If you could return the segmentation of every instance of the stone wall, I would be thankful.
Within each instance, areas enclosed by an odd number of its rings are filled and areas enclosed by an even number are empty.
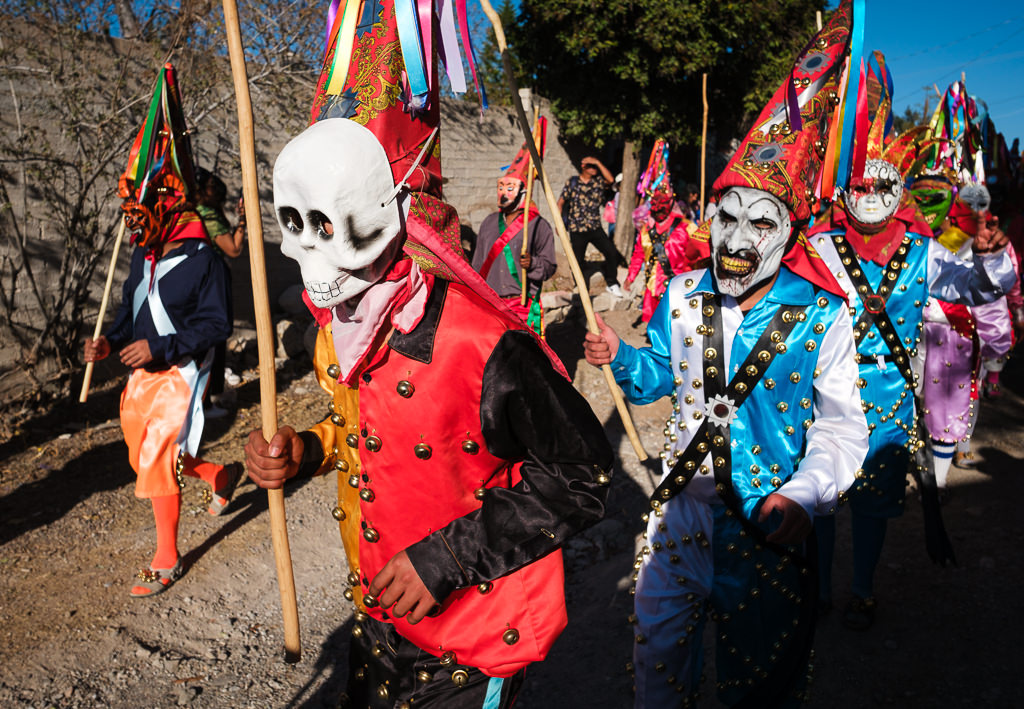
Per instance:
[[[502,168],[510,164],[523,142],[523,136],[511,108],[492,107],[481,115],[478,107],[472,103],[453,100],[442,100],[442,169],[447,181],[444,188],[446,199],[458,210],[462,223],[475,231],[485,217],[496,209],[496,181],[502,174]],[[537,102],[543,116],[548,117],[547,151],[544,160],[548,178],[557,199],[563,184],[576,171],[559,140],[559,126],[550,113],[550,103],[540,98]],[[542,217],[550,221],[551,215],[542,191],[535,185],[534,196]]]

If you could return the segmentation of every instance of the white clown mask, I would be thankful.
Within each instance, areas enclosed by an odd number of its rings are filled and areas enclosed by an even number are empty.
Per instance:
[[[851,180],[850,188],[845,192],[844,200],[847,213],[854,222],[871,230],[885,226],[895,213],[900,203],[903,191],[903,180],[895,166],[886,161],[878,159],[866,160],[863,178]]]
[[[788,208],[779,198],[765,191],[748,187],[733,187],[724,193],[711,222],[710,235],[715,278],[720,292],[739,297],[756,285],[775,275],[779,269],[791,232],[791,222]]]
[[[315,306],[331,308],[362,293],[385,274],[401,248],[402,216],[401,198],[393,199],[395,185],[387,154],[371,131],[347,118],[325,119],[312,125],[288,143],[278,157],[274,169],[274,197],[275,211],[283,236],[282,253],[298,262],[306,290]]]

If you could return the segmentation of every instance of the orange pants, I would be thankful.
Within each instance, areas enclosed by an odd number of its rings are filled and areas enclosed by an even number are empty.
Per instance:
[[[192,392],[176,367],[160,372],[151,372],[141,369],[134,370],[122,394],[120,406],[121,425],[129,452],[129,461],[137,476],[135,495],[141,498],[149,498],[180,494],[175,467],[181,449],[177,442],[187,418]],[[204,470],[202,476],[193,469],[199,466],[207,467],[212,465],[185,455],[186,469],[183,474],[204,478],[213,478],[222,466],[214,466],[218,471]]]

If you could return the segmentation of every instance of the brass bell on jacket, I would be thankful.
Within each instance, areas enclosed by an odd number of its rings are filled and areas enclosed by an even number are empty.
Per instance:
[[[458,669],[452,673],[452,681],[455,686],[461,688],[466,686],[469,682],[469,675],[467,671],[463,669]]]
[[[367,527],[363,532],[364,539],[370,543],[376,543],[379,539],[379,534],[376,530],[371,527]]]
[[[356,474],[351,474],[348,479],[348,484],[354,488],[358,488],[360,483],[360,477]]]
[[[479,451],[479,445],[477,442],[467,439],[462,442],[462,449],[465,453],[469,454],[474,455]]]
[[[502,636],[502,640],[508,645],[514,645],[519,641],[520,635],[518,629],[510,628],[504,632]]]
[[[346,444],[351,448],[358,448],[359,438],[355,433],[351,433],[346,436]]]
[[[486,594],[490,592],[493,587],[493,583],[488,581],[489,582],[483,582],[477,585],[477,589],[480,594]]]
[[[327,375],[331,378],[337,380],[340,376],[341,372],[340,370],[340,366],[336,364],[332,364],[327,367]]]
[[[346,519],[346,514],[340,506],[336,506],[332,509],[331,513],[335,520],[340,522]]]
[[[409,398],[413,395],[415,388],[413,384],[406,380],[400,380],[396,386],[396,390],[399,395],[404,398]]]
[[[360,498],[365,502],[370,503],[375,499],[375,494],[371,489],[363,487],[359,493]]]
[[[456,662],[456,654],[452,651],[445,651],[441,656],[439,661],[442,666],[447,668],[453,666]]]
[[[365,446],[368,451],[372,452],[376,452],[380,450],[381,446],[381,439],[376,436],[368,436],[365,442]]]
[[[342,459],[337,459],[333,465],[334,469],[343,473],[349,471],[349,464],[346,460]]]
[[[430,458],[432,454],[432,449],[430,445],[422,442],[414,446],[414,453],[416,457],[422,460],[426,460]]]
[[[346,421],[344,417],[337,413],[333,413],[335,414],[331,414],[330,419],[333,425],[341,427],[345,425]]]

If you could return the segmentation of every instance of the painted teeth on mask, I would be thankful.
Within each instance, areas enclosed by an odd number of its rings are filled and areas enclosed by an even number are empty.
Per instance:
[[[727,272],[731,275],[744,276],[752,272],[755,268],[755,264],[753,261],[722,254],[719,258],[719,262],[723,271]]]
[[[315,283],[305,282],[305,288],[310,297],[315,303],[320,302],[325,302],[341,294],[341,286],[347,278],[347,275],[343,275],[332,282],[319,282]]]

